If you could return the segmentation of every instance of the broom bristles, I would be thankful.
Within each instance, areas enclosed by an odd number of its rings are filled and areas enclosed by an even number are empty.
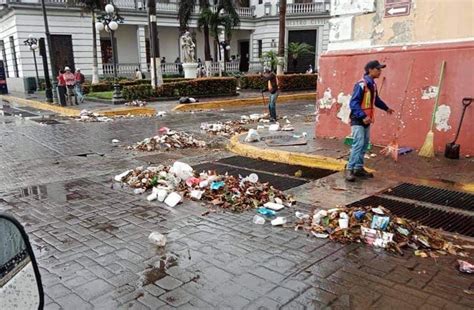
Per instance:
[[[419,156],[428,157],[433,157],[435,156],[434,151],[434,144],[433,146],[434,139],[434,135],[433,131],[430,130],[427,135],[425,139],[425,141],[418,154]]]

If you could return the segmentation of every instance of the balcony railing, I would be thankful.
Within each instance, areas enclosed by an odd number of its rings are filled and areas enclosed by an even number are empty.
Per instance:
[[[302,15],[318,13],[323,13],[327,11],[329,9],[324,2],[321,2],[317,3],[295,3],[287,4],[287,9],[286,14],[289,15]]]
[[[117,64],[117,72],[118,76],[130,77],[134,77],[135,75],[135,70],[141,66],[137,63],[121,63]],[[113,64],[108,64],[108,63],[102,65],[103,73],[104,76],[109,77],[113,77],[114,74],[113,69]]]

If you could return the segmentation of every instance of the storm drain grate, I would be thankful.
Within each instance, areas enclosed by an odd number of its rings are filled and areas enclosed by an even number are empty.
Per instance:
[[[403,202],[382,197],[375,196],[371,196],[348,205],[348,207],[382,206],[398,216],[419,222],[424,225],[434,228],[438,228],[450,232],[462,234],[467,236],[474,237],[474,216],[451,212],[438,209],[421,206],[414,203]]]
[[[301,174],[300,177],[308,179],[319,179],[335,173],[337,171],[328,170],[326,169],[312,168],[296,165],[292,165],[280,163],[273,162],[264,160],[259,160],[246,157],[238,156],[231,157],[225,158],[218,160],[219,163],[222,163],[235,166],[242,167],[249,169],[269,172],[294,176],[296,172],[300,171]]]
[[[462,192],[454,191],[426,186],[407,183],[403,183],[395,187],[384,192],[387,195],[405,198],[449,207],[471,211],[474,211],[474,195]]]
[[[305,184],[308,181],[304,180],[290,177],[281,176],[245,168],[229,166],[221,164],[215,162],[209,163],[200,164],[193,166],[193,167],[196,172],[209,171],[207,170],[215,171],[219,174],[223,174],[227,173],[230,175],[237,177],[240,175],[243,176],[247,176],[252,173],[256,173],[259,177],[259,182],[265,183],[268,182],[275,188],[281,190],[285,190]]]

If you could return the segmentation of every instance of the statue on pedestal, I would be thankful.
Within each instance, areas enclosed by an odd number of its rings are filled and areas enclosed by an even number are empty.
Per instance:
[[[181,57],[183,63],[195,63],[195,44],[189,31],[187,31],[181,36],[180,40],[182,56],[182,59]]]

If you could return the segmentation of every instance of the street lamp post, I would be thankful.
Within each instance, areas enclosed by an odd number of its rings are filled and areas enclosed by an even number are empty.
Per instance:
[[[222,76],[222,69],[224,69],[224,73],[226,71],[225,68],[225,51],[229,51],[231,49],[229,43],[224,40],[223,40],[219,42],[219,63],[220,61],[219,70],[219,76]]]
[[[46,89],[46,96],[47,102],[52,103],[58,104],[57,87],[57,82],[54,77],[57,73],[54,69],[55,67],[54,54],[52,50],[52,45],[47,16],[45,4],[45,0],[41,0],[42,13],[44,21],[45,29],[45,34],[48,47],[50,62],[52,73],[52,82],[51,82],[47,73],[45,71]]]
[[[96,30],[100,32],[100,31],[104,30],[110,33],[110,37],[112,49],[113,66],[114,82],[114,89],[112,101],[114,104],[122,103],[123,99],[120,85],[118,84],[117,67],[117,58],[116,47],[114,41],[114,33],[119,27],[118,23],[123,23],[123,19],[117,12],[113,4],[107,4],[105,7],[105,13],[98,17],[98,21],[95,25]]]
[[[35,52],[38,47],[38,42],[36,38],[35,38],[30,34],[28,39],[24,41],[24,44],[28,46],[33,53],[34,63],[35,67],[36,79],[36,90],[39,90],[40,88],[38,71],[36,58],[36,54]]]

